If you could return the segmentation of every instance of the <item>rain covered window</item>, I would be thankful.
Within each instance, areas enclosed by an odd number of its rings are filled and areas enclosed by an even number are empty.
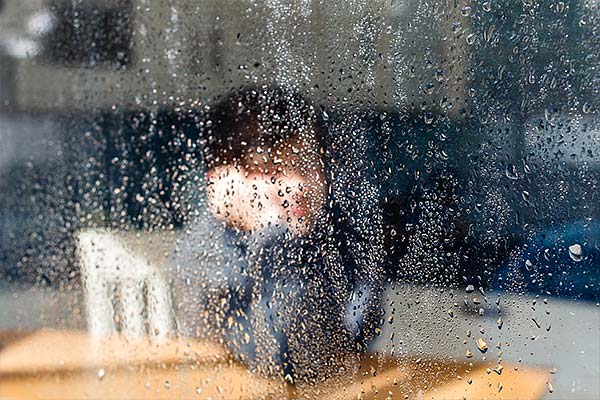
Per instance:
[[[461,398],[600,399],[600,224],[599,11],[597,1],[251,0],[0,0],[0,398],[399,399]]]

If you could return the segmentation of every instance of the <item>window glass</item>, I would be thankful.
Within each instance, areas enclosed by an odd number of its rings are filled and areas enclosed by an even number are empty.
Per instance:
[[[551,398],[600,399],[600,226],[599,11],[597,1],[274,0],[0,0],[0,398]]]

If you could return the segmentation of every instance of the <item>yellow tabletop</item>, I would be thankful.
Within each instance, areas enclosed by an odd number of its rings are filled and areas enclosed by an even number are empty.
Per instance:
[[[290,385],[278,380],[261,377],[232,361],[223,348],[209,343],[177,339],[154,342],[145,339],[133,341],[117,336],[95,341],[82,332],[62,331],[39,331],[31,334],[0,335],[0,386],[0,398],[21,399],[221,399],[286,399],[299,398],[324,399],[538,399],[546,392],[549,378],[546,369],[507,365],[498,371],[489,370],[489,366],[443,360],[419,359],[385,359],[375,355],[366,355],[362,364],[349,376],[337,377],[316,386]]]

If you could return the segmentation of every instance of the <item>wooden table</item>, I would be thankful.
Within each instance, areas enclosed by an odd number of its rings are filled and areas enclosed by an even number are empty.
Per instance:
[[[259,398],[276,399],[306,398],[313,399],[500,399],[537,399],[547,392],[548,370],[504,365],[500,373],[488,370],[491,366],[439,360],[406,358],[402,359],[387,359],[368,354],[354,375],[330,380],[318,386],[290,385],[280,381],[257,376],[233,361],[221,347],[202,342],[179,340],[166,340],[157,344],[147,340],[129,341],[117,336],[101,340],[93,340],[82,332],[62,331],[40,331],[27,334],[0,334],[0,399],[255,399]]]

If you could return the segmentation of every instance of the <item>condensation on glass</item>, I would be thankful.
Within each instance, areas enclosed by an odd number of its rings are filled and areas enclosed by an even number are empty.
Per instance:
[[[66,397],[249,398],[338,398],[513,397],[593,399],[600,397],[600,227],[599,10],[596,0],[553,1],[285,0],[4,0],[0,2],[0,397]]]

